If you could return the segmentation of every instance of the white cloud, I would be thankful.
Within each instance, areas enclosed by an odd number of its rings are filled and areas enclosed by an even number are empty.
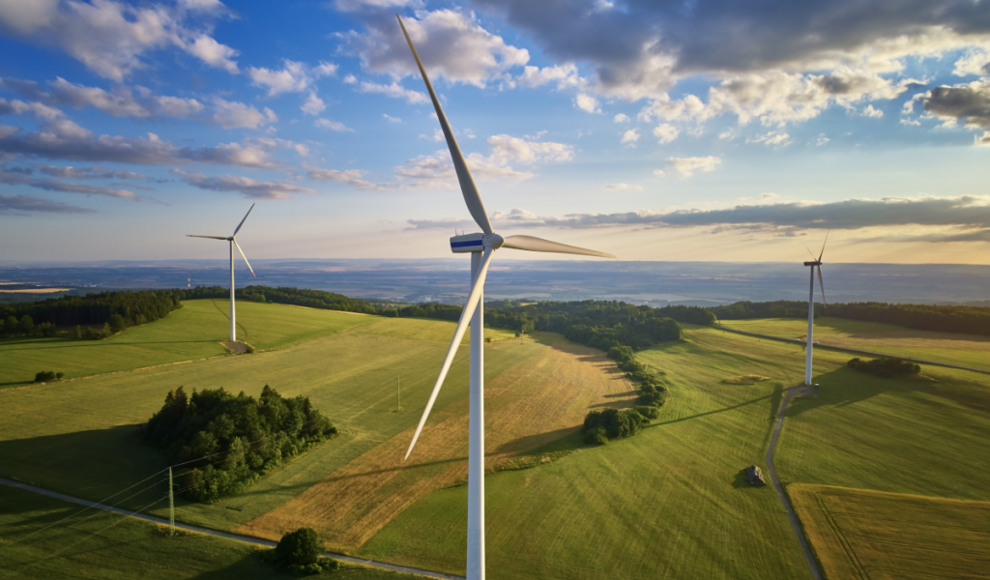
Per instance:
[[[238,192],[249,198],[260,199],[290,199],[293,193],[301,193],[314,194],[315,190],[298,186],[285,181],[267,182],[258,181],[247,177],[228,175],[207,177],[201,172],[194,173],[173,169],[172,172],[187,183],[201,189],[222,192]]]
[[[145,175],[123,170],[111,170],[100,167],[95,167],[75,168],[71,166],[59,167],[41,164],[36,164],[33,166],[43,173],[55,177],[73,179],[142,179],[148,177]]]
[[[351,74],[349,74],[344,77],[343,82],[346,84],[355,84],[357,81],[356,77]]]
[[[627,115],[620,113],[615,115],[613,119],[615,123],[625,123],[630,121],[630,119]]]
[[[658,169],[653,171],[653,174],[657,177],[665,177],[667,173],[663,170]]]
[[[111,0],[71,1],[42,0],[27,2],[7,0],[0,3],[0,32],[40,45],[59,48],[97,74],[120,82],[136,69],[144,68],[143,55],[148,52],[173,47],[177,47],[207,64],[236,72],[236,64],[232,59],[238,52],[218,43],[210,37],[212,19],[207,12],[190,10],[188,5],[172,7],[152,4],[132,5]]]
[[[586,83],[578,74],[576,65],[570,63],[565,65],[545,67],[525,66],[523,73],[514,78],[514,82],[529,88],[534,88],[549,83],[555,83],[558,90],[582,86]]]
[[[816,144],[818,146],[822,146],[828,143],[830,140],[826,135],[825,133],[820,133],[817,139]]]
[[[435,129],[435,130],[432,136],[430,136],[423,134],[419,135],[419,138],[424,139],[431,140],[437,142],[444,141],[445,137],[441,129]]]
[[[317,115],[321,112],[326,109],[326,107],[323,100],[318,97],[314,91],[311,91],[301,108],[304,113],[311,115]]]
[[[443,78],[482,87],[493,78],[501,78],[504,72],[512,67],[525,65],[529,59],[528,51],[506,44],[502,38],[486,31],[469,16],[453,10],[442,9],[434,11],[418,11],[415,18],[404,18],[403,22],[432,80]],[[376,14],[365,19],[368,30],[363,34],[354,31],[338,34],[351,53],[359,57],[364,68],[373,72],[390,74],[397,79],[415,73],[415,66],[410,58],[408,46],[393,17],[381,18]]]
[[[670,124],[661,124],[653,129],[653,134],[658,140],[659,144],[665,144],[674,141],[679,135],[679,130]]]
[[[640,136],[638,129],[632,129],[625,131],[621,139],[621,143],[634,143],[638,141]]]
[[[64,116],[61,110],[36,102],[26,102],[18,100],[8,101],[0,97],[0,115],[21,115],[28,112],[37,118],[48,120],[52,120]]]
[[[353,129],[349,128],[342,123],[333,121],[326,119],[322,119],[315,120],[314,125],[320,128],[329,129],[338,132],[353,132]]]
[[[990,49],[984,48],[980,49],[969,49],[964,56],[955,62],[953,73],[958,76],[966,76],[970,75],[983,76],[990,74]]]
[[[606,184],[604,189],[611,190],[631,190],[642,191],[642,187],[638,185],[632,185],[625,183],[618,183],[614,184]]]
[[[346,170],[336,170],[316,169],[308,171],[307,175],[311,180],[318,181],[326,181],[343,182],[362,190],[381,189],[387,189],[388,185],[381,185],[372,183],[362,179],[365,172],[356,169]]]
[[[269,88],[267,96],[272,97],[285,92],[301,92],[307,89],[312,81],[308,68],[304,63],[283,59],[284,67],[280,70],[275,70],[259,67],[250,67],[247,71],[248,76],[252,79],[252,85]]]
[[[575,98],[574,102],[576,107],[589,113],[601,113],[597,99],[592,96],[583,93],[579,93]]]
[[[705,157],[669,158],[666,161],[666,167],[678,171],[683,177],[691,177],[695,171],[710,172],[714,170],[721,162],[721,158],[711,156]]]
[[[401,118],[393,117],[387,114],[383,114],[383,118],[385,118],[388,122],[393,123],[402,124],[403,122]]]
[[[213,98],[215,113],[207,120],[211,123],[226,129],[239,128],[255,128],[259,126],[276,122],[278,118],[271,109],[267,108],[262,112],[252,106],[243,103],[227,101],[220,98]]]
[[[392,98],[402,98],[411,104],[430,103],[429,98],[423,93],[406,89],[397,82],[387,85],[368,82],[360,82],[359,91],[363,93],[380,93]]]
[[[36,178],[20,173],[0,171],[0,183],[8,185],[25,185],[30,187],[54,192],[86,194],[128,199],[137,199],[137,195],[127,190],[93,186],[66,182],[47,178]]]
[[[754,143],[763,144],[769,147],[772,146],[785,146],[791,144],[789,133],[771,131],[763,135],[759,135],[755,137],[746,139],[746,143]]]
[[[873,105],[869,105],[861,111],[860,116],[872,118],[879,118],[883,117],[883,111],[875,108]]]

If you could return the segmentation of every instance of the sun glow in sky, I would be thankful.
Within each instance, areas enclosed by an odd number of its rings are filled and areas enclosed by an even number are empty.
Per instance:
[[[625,260],[803,261],[829,234],[829,262],[990,263],[990,3],[967,0],[792,2],[721,2],[469,0],[457,3],[420,0],[337,0],[330,2],[120,2],[113,0],[0,0],[0,260],[66,260],[224,258],[226,247],[184,234],[229,235],[253,202],[258,204],[238,238],[250,258],[449,257],[448,239],[456,231],[476,231],[461,196],[436,118],[394,15],[400,13],[424,60],[498,233],[534,235],[613,253]]]

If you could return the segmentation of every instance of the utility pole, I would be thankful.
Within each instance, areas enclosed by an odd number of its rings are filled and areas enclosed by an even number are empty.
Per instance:
[[[397,400],[397,408],[396,410],[397,412],[401,410],[400,386],[400,375],[397,375],[396,380],[396,384],[397,392],[396,390]]]
[[[173,487],[173,483],[172,470],[169,466],[169,510],[170,532],[170,537],[174,537],[175,533],[174,524],[174,508]]]

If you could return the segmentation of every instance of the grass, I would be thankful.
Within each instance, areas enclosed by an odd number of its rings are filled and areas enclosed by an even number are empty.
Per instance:
[[[242,543],[200,534],[182,533],[173,538],[167,537],[163,526],[104,512],[98,513],[91,511],[79,514],[83,507],[18,489],[3,487],[0,491],[0,578],[6,580],[34,578],[85,578],[165,580],[188,579],[287,580],[301,577],[266,568],[255,554],[259,548]],[[349,566],[333,575],[334,580],[412,580],[415,576],[354,566]]]
[[[228,352],[221,343],[229,338],[229,301],[196,300],[184,302],[182,308],[153,323],[128,329],[117,335],[101,341],[86,341],[60,338],[0,339],[0,388],[31,384],[37,371],[48,370],[65,373],[67,379],[223,355]],[[274,349],[337,332],[379,319],[362,315],[242,301],[237,304],[238,338],[260,349]]]
[[[337,439],[311,450],[239,494],[213,506],[178,502],[177,513],[180,520],[219,529],[231,529],[265,515],[375,448],[414,429],[447,347],[437,339],[453,335],[453,322],[355,317],[370,324],[296,344],[289,348],[135,370],[58,383],[0,391],[4,419],[0,424],[0,476],[19,480],[85,499],[100,500],[165,468],[164,458],[137,438],[137,427],[159,409],[167,391],[182,385],[188,390],[221,387],[257,396],[267,383],[286,396],[305,395],[343,431]],[[528,337],[517,339],[495,330],[488,335],[498,339],[486,344],[486,380],[493,384],[514,366],[552,347]],[[467,349],[461,349],[434,409],[435,417],[442,417],[448,405],[464,406],[468,373]],[[123,503],[135,508],[165,488],[160,486]],[[402,412],[396,412],[396,377],[401,377]],[[325,312],[261,304],[266,308],[321,314]],[[529,447],[543,443],[544,433],[528,442]],[[251,328],[251,316],[239,316]]]
[[[938,367],[923,367],[923,377],[883,379],[857,372],[843,366],[814,378],[821,384],[816,397],[792,399],[778,446],[776,467],[782,480],[899,493],[985,501],[990,500],[990,411],[990,377],[979,373]]]
[[[828,345],[875,351],[894,355],[917,358],[980,368],[990,368],[990,337],[973,335],[915,330],[887,324],[864,322],[838,318],[820,317],[815,320],[814,339]],[[726,320],[721,322],[726,327],[743,331],[805,340],[807,332],[807,319],[789,319]]]
[[[524,470],[497,472],[486,477],[487,556],[489,577],[520,579],[553,578],[582,579],[617,578],[805,578],[810,576],[781,504],[770,487],[750,488],[744,481],[743,468],[755,463],[760,466],[783,389],[802,377],[803,353],[792,346],[769,341],[754,350],[753,339],[707,329],[687,328],[687,341],[638,353],[640,361],[665,370],[675,386],[661,417],[637,436],[596,448],[582,447],[577,434],[548,448],[559,448],[567,441],[574,450],[562,458]],[[359,555],[458,573],[464,570],[467,489],[459,486],[429,494],[412,505],[369,540]],[[756,373],[773,379],[751,385],[724,384],[726,378]]]
[[[828,578],[858,578],[918,580],[934,578],[966,580],[986,576],[990,563],[990,502],[950,500],[817,485],[793,484],[787,487],[789,495],[810,539],[822,568]]]

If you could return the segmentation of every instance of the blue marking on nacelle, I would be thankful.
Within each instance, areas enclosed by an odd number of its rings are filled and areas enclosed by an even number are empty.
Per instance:
[[[462,242],[451,242],[451,248],[459,247],[478,246],[483,246],[483,240],[479,239],[479,240],[468,241]]]

